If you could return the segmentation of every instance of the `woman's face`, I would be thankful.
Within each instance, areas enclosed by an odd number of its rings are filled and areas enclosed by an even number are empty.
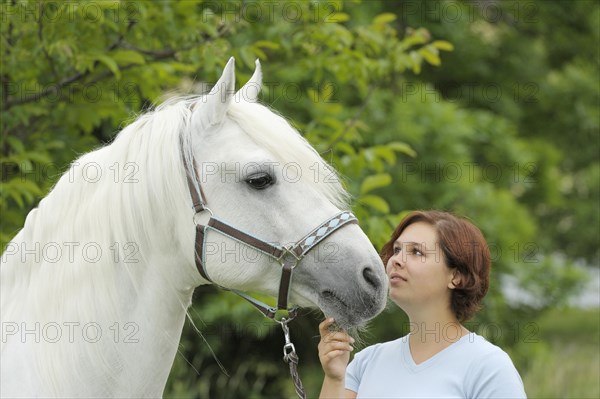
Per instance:
[[[410,225],[405,229],[394,243],[392,256],[385,267],[390,283],[390,297],[393,301],[410,315],[414,311],[439,310],[440,307],[449,308],[452,283],[454,273],[452,269],[448,268],[438,241],[435,227],[423,222],[417,222]]]

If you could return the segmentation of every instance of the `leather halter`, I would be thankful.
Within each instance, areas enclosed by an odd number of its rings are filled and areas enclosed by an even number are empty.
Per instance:
[[[273,244],[242,231],[215,217],[212,212],[207,206],[207,202],[198,177],[196,163],[192,158],[192,171],[185,166],[188,187],[192,200],[195,213],[194,220],[198,214],[206,211],[210,213],[210,219],[206,225],[196,224],[195,245],[195,264],[202,277],[208,281],[226,290],[233,292],[247,300],[266,316],[274,319],[278,310],[288,310],[290,320],[295,316],[299,306],[288,307],[288,299],[292,278],[293,270],[306,254],[324,239],[343,226],[358,223],[356,218],[350,211],[343,211],[333,216],[314,229],[294,244],[289,246],[282,246]],[[205,267],[206,262],[204,249],[207,231],[215,231],[255,249],[260,252],[269,256],[281,264],[281,276],[277,304],[277,308],[271,307],[239,290],[229,288],[218,285],[209,277]],[[197,187],[194,181],[198,182]]]

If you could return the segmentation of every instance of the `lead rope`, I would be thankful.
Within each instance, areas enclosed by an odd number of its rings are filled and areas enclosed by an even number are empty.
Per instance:
[[[288,364],[290,369],[290,373],[293,381],[296,393],[300,399],[306,399],[306,395],[297,369],[299,358],[295,350],[294,344],[291,341],[290,336],[289,329],[287,325],[292,319],[283,318],[277,323],[280,323],[284,332],[285,342],[283,349],[283,358]]]

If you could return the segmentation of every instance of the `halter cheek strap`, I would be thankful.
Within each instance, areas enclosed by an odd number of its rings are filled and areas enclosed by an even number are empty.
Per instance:
[[[196,213],[197,214],[207,210],[206,205],[207,203],[199,180],[196,172],[197,170],[197,165],[194,159],[192,159],[192,164],[193,170],[191,173],[186,167],[186,179],[191,198],[192,198],[193,208]],[[195,176],[198,183],[198,187],[196,187],[193,176]],[[182,151],[182,156],[184,165],[186,165],[185,161],[185,157]]]
[[[233,292],[247,300],[266,316],[273,319],[278,310],[287,310],[290,317],[288,321],[296,315],[299,306],[288,307],[289,294],[292,280],[293,271],[302,258],[325,238],[344,226],[358,223],[356,218],[350,211],[342,211],[331,217],[315,228],[294,244],[289,246],[281,246],[268,242],[241,230],[215,217],[208,207],[197,173],[196,164],[193,160],[193,171],[186,170],[186,175],[188,187],[196,215],[206,211],[210,213],[211,217],[206,225],[196,224],[195,247],[195,264],[202,277],[208,281],[226,290]],[[270,257],[281,264],[281,275],[276,308],[271,307],[241,291],[221,286],[215,283],[209,276],[205,267],[206,263],[206,255],[205,251],[207,235],[209,231],[217,232],[254,249]],[[198,188],[194,182],[198,181]]]

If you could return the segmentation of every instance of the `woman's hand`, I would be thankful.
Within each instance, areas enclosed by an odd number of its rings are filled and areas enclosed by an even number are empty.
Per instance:
[[[344,381],[346,369],[350,356],[350,352],[354,349],[351,345],[355,340],[345,332],[341,331],[330,331],[329,327],[334,323],[334,319],[330,318],[320,323],[319,328],[321,338],[318,345],[319,357],[323,369],[325,373],[326,378],[339,381]]]

